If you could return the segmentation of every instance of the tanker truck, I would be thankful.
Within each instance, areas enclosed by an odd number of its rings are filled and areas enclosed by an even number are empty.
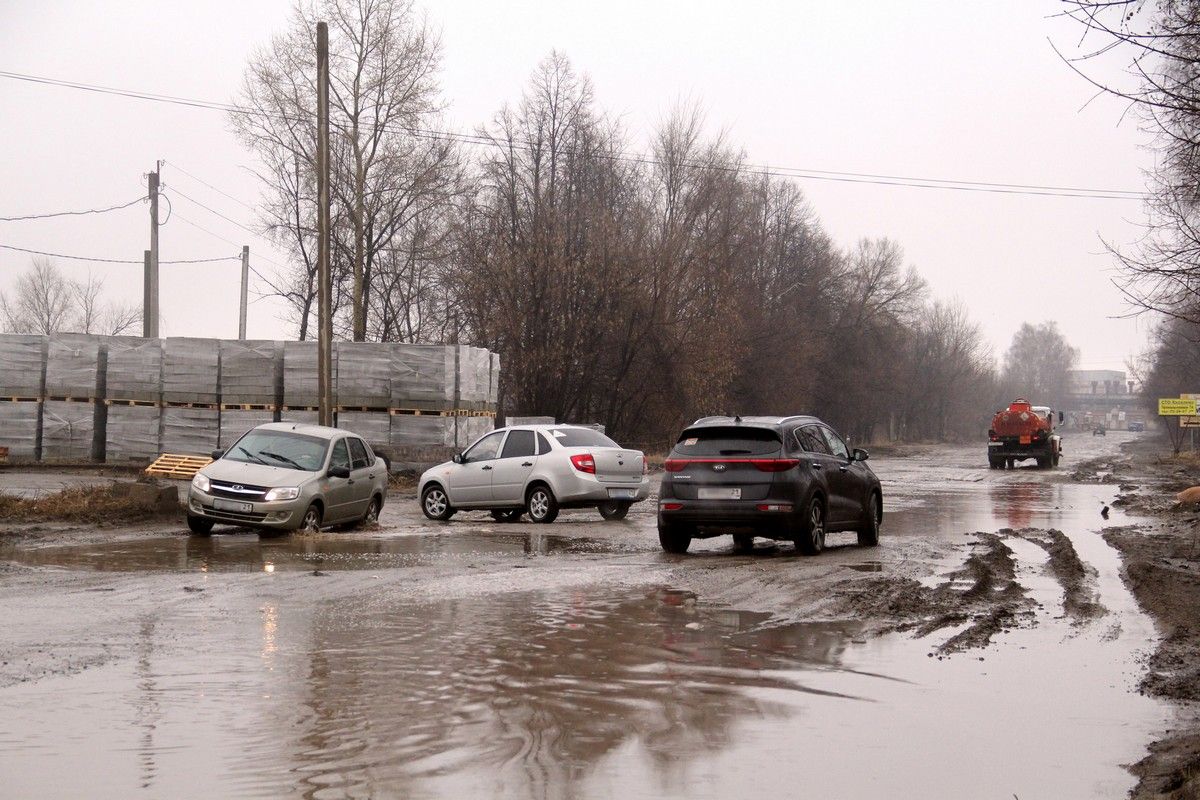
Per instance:
[[[1048,406],[1032,406],[1026,398],[1018,398],[994,416],[988,434],[988,462],[991,469],[1013,468],[1016,463],[1028,459],[1036,459],[1039,468],[1050,468],[1058,465],[1061,453],[1061,437],[1054,433],[1055,414]],[[1058,412],[1058,422],[1062,423],[1062,412]]]

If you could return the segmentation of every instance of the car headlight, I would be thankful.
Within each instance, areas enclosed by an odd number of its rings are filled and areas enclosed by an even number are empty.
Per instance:
[[[210,482],[206,475],[198,473],[192,478],[192,487],[202,492],[208,493],[210,490]]]
[[[288,487],[286,488],[277,488],[269,490],[263,499],[266,501],[289,500],[298,498],[299,492],[299,487]]]

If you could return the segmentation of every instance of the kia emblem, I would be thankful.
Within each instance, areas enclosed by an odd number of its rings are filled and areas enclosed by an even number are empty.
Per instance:
[[[718,463],[713,465],[713,470],[718,472],[722,472],[727,469],[727,465],[722,463]]]

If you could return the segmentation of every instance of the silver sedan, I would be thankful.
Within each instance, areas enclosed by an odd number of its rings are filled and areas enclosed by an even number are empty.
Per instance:
[[[197,472],[189,489],[187,519],[192,533],[208,536],[216,523],[264,529],[286,530],[301,529],[314,532],[329,524],[355,522],[374,523],[386,498],[388,474],[385,461],[374,454],[363,438],[341,429],[290,423],[269,423],[247,432],[227,452],[213,452],[214,461]]]
[[[650,490],[644,453],[625,448],[591,428],[566,425],[529,425],[503,428],[488,433],[450,461],[431,468],[422,475],[418,490],[423,513],[432,520],[448,520],[457,510],[488,510],[499,521],[516,521],[526,512],[534,522],[551,523],[562,508],[596,507],[605,519],[623,519],[633,503],[647,499]]]

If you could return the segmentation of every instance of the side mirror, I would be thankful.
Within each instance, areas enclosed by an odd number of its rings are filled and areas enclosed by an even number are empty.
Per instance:
[[[452,462],[456,464],[466,464],[466,459],[462,453],[457,453],[452,456]]]
[[[328,477],[347,479],[350,477],[350,468],[343,466],[334,466],[329,469],[328,473]]]
[[[852,454],[852,461],[867,461],[869,458],[869,452],[861,448],[855,448]]]
[[[224,451],[219,449],[211,451],[211,458],[215,461],[220,459],[224,455]]]

